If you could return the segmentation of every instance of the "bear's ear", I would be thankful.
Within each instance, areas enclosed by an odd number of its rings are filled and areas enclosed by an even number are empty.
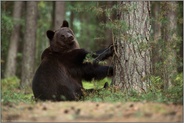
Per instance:
[[[53,39],[54,35],[55,32],[51,30],[48,30],[46,33],[48,38],[51,40]]]
[[[65,20],[64,19],[62,26],[60,27],[69,27],[69,23]]]

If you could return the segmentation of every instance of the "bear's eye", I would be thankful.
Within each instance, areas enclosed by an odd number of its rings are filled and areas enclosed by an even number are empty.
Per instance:
[[[71,31],[70,30],[66,31],[71,34]]]
[[[64,40],[66,38],[64,37],[66,36],[62,35],[60,36],[61,40]]]

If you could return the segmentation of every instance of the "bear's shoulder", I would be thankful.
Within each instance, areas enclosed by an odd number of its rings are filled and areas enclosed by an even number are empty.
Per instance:
[[[43,52],[41,56],[41,60],[42,60],[47,57],[50,55],[48,54],[52,54],[52,52],[49,46],[48,48],[46,48]]]

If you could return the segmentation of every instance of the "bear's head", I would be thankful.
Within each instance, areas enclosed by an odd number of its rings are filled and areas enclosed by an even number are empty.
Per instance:
[[[60,29],[54,31],[50,30],[47,31],[47,37],[49,38],[50,42],[50,47],[53,52],[66,52],[70,51],[74,49],[78,49],[80,48],[78,42],[75,37],[73,32],[69,27],[68,21],[64,20],[62,25]]]

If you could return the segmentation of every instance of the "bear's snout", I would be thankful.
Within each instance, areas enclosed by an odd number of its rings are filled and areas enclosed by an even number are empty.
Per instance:
[[[69,41],[73,41],[74,39],[74,37],[73,36],[69,36],[68,39]]]

